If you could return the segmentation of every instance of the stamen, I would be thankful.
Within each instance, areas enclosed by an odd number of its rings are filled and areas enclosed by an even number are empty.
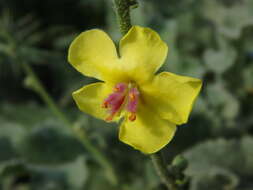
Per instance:
[[[123,83],[118,83],[114,88],[112,93],[105,99],[102,105],[102,108],[104,108],[108,109],[109,116],[106,118],[104,119],[107,121],[111,121],[116,114],[116,113],[120,111],[122,105],[125,99],[125,95],[127,90],[127,84]]]
[[[114,116],[115,115],[109,115],[106,119],[105,117],[105,121],[109,122],[112,121],[112,120]]]
[[[134,85],[130,83],[128,85],[125,83],[118,83],[114,88],[112,93],[105,99],[102,105],[102,108],[104,108],[108,109],[108,117],[105,118],[106,121],[112,121],[114,117],[117,113],[119,116],[122,110],[122,109],[126,109],[130,114],[129,116],[129,120],[132,121],[136,120],[136,116],[138,100],[139,92],[137,88],[137,87],[132,86]]]
[[[136,87],[131,89],[130,88],[129,95],[129,100],[127,105],[127,109],[129,112],[136,113],[137,109],[138,100],[139,92],[137,88]]]
[[[108,102],[106,101],[104,101],[101,107],[104,108],[108,108]]]
[[[126,90],[127,86],[125,83],[119,83],[114,87],[114,91],[117,92],[124,92]]]
[[[135,99],[135,95],[133,93],[129,93],[129,95],[130,101],[134,101]]]
[[[135,121],[136,119],[136,114],[135,113],[131,113],[129,117],[130,122],[131,121]]]

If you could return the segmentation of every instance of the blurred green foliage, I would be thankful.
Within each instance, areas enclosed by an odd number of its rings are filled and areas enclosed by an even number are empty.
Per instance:
[[[94,28],[101,28],[107,31],[117,43],[120,38],[120,34],[110,0],[86,0],[72,1],[68,0],[42,1],[29,0],[25,1],[12,0],[8,1],[2,0],[0,4],[0,149],[0,189],[7,190],[62,190],[66,189],[111,190],[115,189],[130,190],[147,189],[145,190],[165,189],[156,175],[148,157],[119,142],[117,138],[117,128],[92,118],[80,112],[74,104],[71,95],[72,91],[94,80],[83,77],[68,64],[66,59],[68,46],[75,36],[83,30]],[[253,189],[253,72],[253,0],[169,0],[139,0],[139,8],[132,11],[132,23],[150,27],[158,31],[162,38],[168,43],[170,51],[166,63],[161,70],[166,70],[179,74],[202,78],[204,82],[203,90],[195,106],[189,122],[185,126],[180,126],[175,138],[163,151],[166,160],[170,161],[173,156],[179,153],[183,154],[189,163],[186,173],[190,178],[190,183],[186,188],[192,190],[248,190]],[[20,62],[31,65],[48,91],[74,124],[85,129],[93,143],[111,160],[120,180],[120,188],[110,184],[104,171],[62,122],[58,120],[37,94],[25,85],[26,77],[20,66]]]

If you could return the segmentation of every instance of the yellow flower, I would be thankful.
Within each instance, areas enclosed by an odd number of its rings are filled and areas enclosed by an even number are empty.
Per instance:
[[[107,34],[101,30],[95,29],[81,33],[72,43],[69,49],[68,59],[72,66],[84,75],[101,80],[101,82],[97,82],[83,87],[73,93],[73,97],[80,110],[101,119],[108,121],[119,121],[120,118],[124,118],[120,126],[119,139],[124,142],[145,153],[153,153],[158,151],[171,141],[176,131],[176,126],[187,122],[190,113],[194,102],[200,90],[202,84],[201,80],[193,78],[182,76],[167,72],[163,72],[155,75],[157,71],[165,61],[168,49],[167,45],[162,41],[157,33],[151,29],[138,26],[133,26],[125,36],[121,39],[119,47],[119,56],[114,44]]]

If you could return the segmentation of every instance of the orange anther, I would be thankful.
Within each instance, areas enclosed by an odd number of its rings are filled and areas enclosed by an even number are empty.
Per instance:
[[[136,119],[136,114],[135,113],[131,113],[129,117],[130,122],[131,121],[135,121]]]
[[[129,93],[129,95],[130,101],[134,101],[135,99],[135,95],[133,93]]]
[[[104,103],[103,101],[102,108],[108,108],[108,102],[105,101]]]
[[[119,92],[121,90],[117,87],[114,87],[113,91],[115,92]]]
[[[105,117],[105,121],[109,122],[112,121],[113,117],[113,115],[108,116],[106,119]]]

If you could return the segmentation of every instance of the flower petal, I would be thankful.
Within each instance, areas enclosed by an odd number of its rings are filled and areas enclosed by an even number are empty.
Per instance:
[[[118,73],[111,74],[115,67],[117,67],[118,55],[115,46],[113,42],[107,34],[101,30],[93,29],[82,33],[74,40],[70,46],[68,56],[68,60],[78,71],[87,76],[94,77],[101,80],[109,80]]]
[[[137,117],[135,121],[130,121],[126,118],[120,127],[119,138],[121,141],[145,153],[150,154],[158,151],[170,142],[174,135],[176,130],[176,125],[168,121],[161,118],[151,110],[145,107],[140,105],[138,108]]]
[[[104,100],[112,90],[111,86],[105,83],[101,82],[97,82],[83,87],[72,94],[75,101],[80,110],[93,116],[97,118],[102,119],[104,120],[108,115],[107,110],[102,108],[102,104]]]
[[[182,76],[167,72],[162,72],[155,77],[151,83],[146,85],[142,86],[142,90],[144,101],[148,103],[152,108],[156,112],[163,118],[177,124],[182,124],[187,122],[190,113],[193,105],[200,91],[202,84],[201,80],[194,78]]]
[[[128,71],[128,75],[134,80],[140,83],[145,81],[152,77],[155,72],[159,69],[164,62],[166,58],[168,49],[167,45],[161,39],[157,33],[151,29],[137,26],[133,26],[125,36],[121,39],[120,44],[120,53],[123,66],[126,71]]]

